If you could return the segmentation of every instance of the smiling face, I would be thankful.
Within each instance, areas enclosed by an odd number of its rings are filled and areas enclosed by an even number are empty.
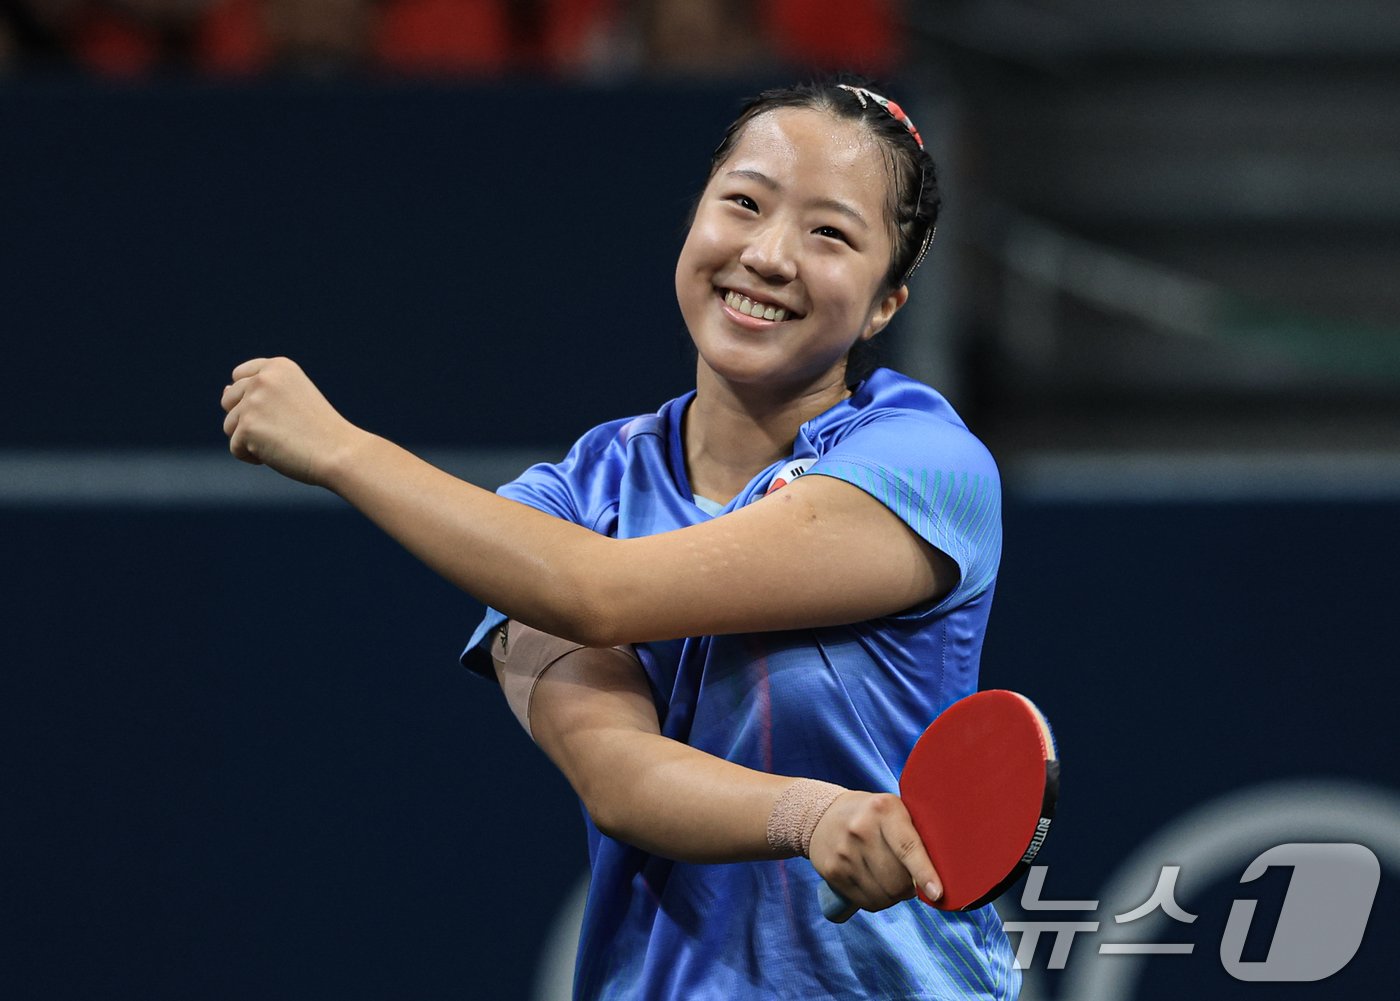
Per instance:
[[[687,325],[699,353],[701,368],[737,386],[766,386],[784,394],[844,386],[845,357],[854,343],[880,332],[904,301],[907,291],[886,286],[893,249],[888,166],[878,141],[861,122],[806,108],[784,108],[763,113],[748,123],[729,157],[715,171],[701,197],[676,269],[677,296]]]

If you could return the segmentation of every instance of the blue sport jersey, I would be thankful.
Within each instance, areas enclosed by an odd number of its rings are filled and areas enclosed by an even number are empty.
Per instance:
[[[880,369],[845,400],[799,427],[790,457],[761,472],[717,516],[762,498],[777,481],[799,475],[835,476],[871,494],[957,564],[961,578],[949,597],[876,620],[828,628],[692,638],[636,645],[655,699],[663,734],[740,765],[770,773],[821,779],[859,790],[896,792],[903,763],[920,733],[944,707],[976,690],[980,655],[1001,551],[1000,486],[994,460],[939,393],[891,370]],[[894,1001],[1016,998],[1021,979],[1000,921],[991,906],[967,913],[945,913],[913,900],[836,925],[823,918],[817,900],[818,875],[805,858],[728,864],[688,864],[652,855],[602,835],[588,822],[591,878],[575,976],[575,997],[584,1001],[716,1001],[831,998]],[[713,517],[696,504],[685,469],[680,422],[694,392],[665,404],[656,414],[602,424],[582,437],[561,463],[534,466],[498,493],[614,538],[636,537],[683,528]],[[464,663],[490,673],[483,640],[505,617],[490,609],[463,654]]]

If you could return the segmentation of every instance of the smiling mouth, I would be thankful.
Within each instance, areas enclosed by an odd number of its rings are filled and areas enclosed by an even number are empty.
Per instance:
[[[756,301],[745,295],[731,290],[721,290],[722,297],[725,304],[741,314],[759,319],[780,322],[798,315],[785,308]]]

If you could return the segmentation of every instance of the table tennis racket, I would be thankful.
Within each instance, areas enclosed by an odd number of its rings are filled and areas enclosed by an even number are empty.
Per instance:
[[[959,911],[977,908],[997,898],[1026,872],[1048,834],[1058,793],[1059,765],[1051,729],[1035,705],[1018,693],[1002,690],[977,692],[947,707],[921,735],[908,757],[900,781],[900,796],[945,887],[938,902],[919,897],[939,909]],[[823,914],[835,923],[845,921],[859,909],[823,881],[818,888]]]

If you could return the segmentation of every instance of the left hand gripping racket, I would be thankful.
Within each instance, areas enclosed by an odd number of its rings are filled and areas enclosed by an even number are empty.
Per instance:
[[[900,796],[945,888],[938,902],[919,897],[938,909],[959,911],[977,908],[997,898],[1025,873],[1044,842],[1053,818],[1059,783],[1059,764],[1049,724],[1032,702],[1016,692],[990,690],[973,694],[947,707],[922,734],[908,756],[900,782]],[[824,882],[817,887],[824,916],[835,922],[845,921],[859,909]]]

